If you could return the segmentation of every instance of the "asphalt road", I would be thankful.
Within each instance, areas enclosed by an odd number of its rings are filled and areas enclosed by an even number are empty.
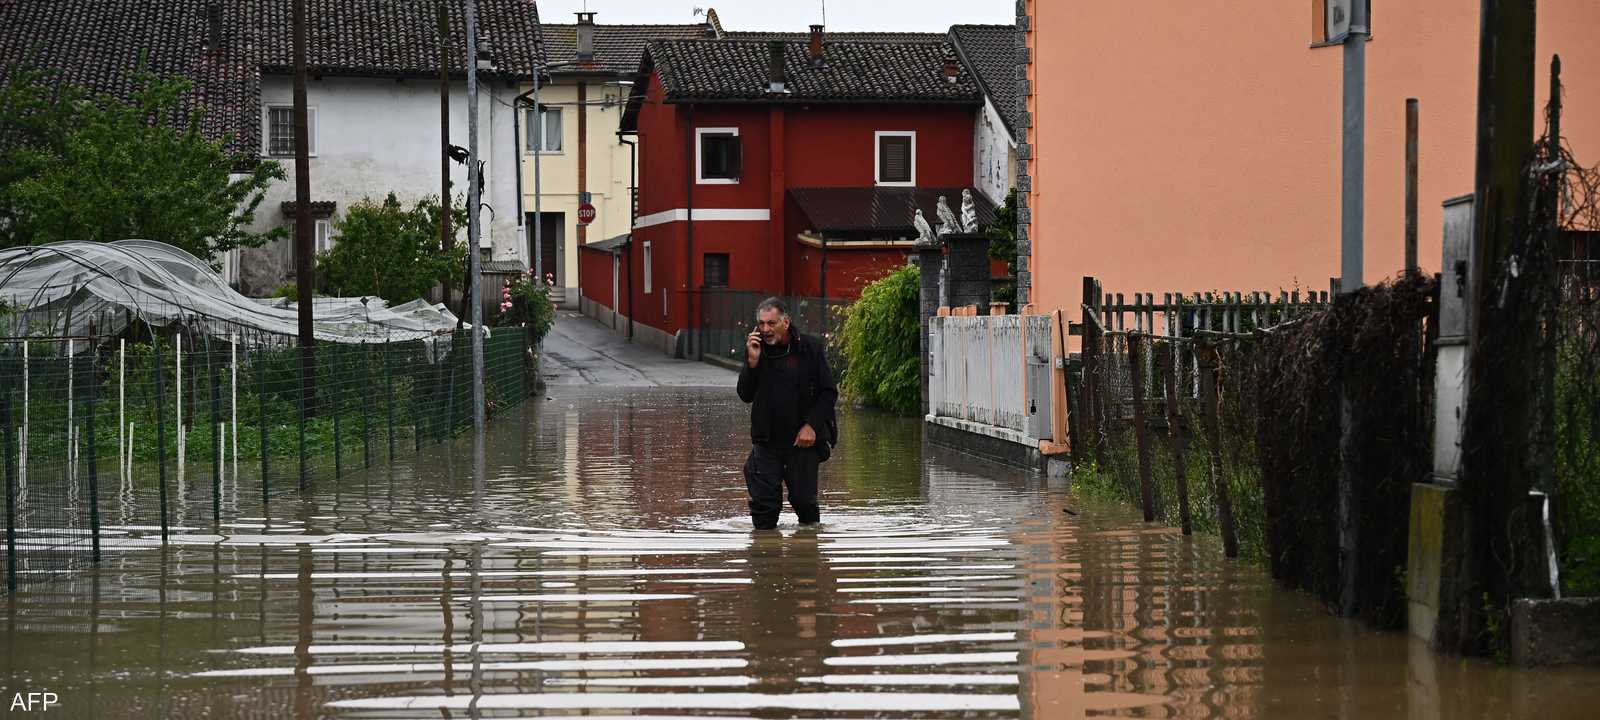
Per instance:
[[[629,343],[619,334],[578,312],[558,309],[555,324],[541,347],[541,367],[546,382],[551,385],[594,385],[628,387],[733,387],[737,376],[733,371],[706,363],[671,358],[655,349]]]

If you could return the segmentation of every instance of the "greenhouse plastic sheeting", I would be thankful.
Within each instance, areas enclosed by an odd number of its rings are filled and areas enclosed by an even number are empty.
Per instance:
[[[249,328],[262,333],[240,333],[261,343],[271,336],[290,339],[298,335],[297,305],[284,299],[258,300],[244,296],[227,285],[205,262],[174,246],[147,240],[127,240],[112,242],[65,242],[0,250],[0,298],[8,307],[0,317],[0,333],[15,336],[87,336],[90,322],[98,322],[96,334],[116,334],[133,318],[155,326],[180,325],[211,336],[227,336]],[[453,332],[458,320],[446,307],[417,300],[390,308],[380,297],[314,299],[314,331],[317,341],[355,343],[414,340]]]

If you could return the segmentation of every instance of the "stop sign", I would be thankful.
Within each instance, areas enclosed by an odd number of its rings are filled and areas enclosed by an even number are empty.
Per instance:
[[[596,217],[596,209],[591,203],[583,203],[579,205],[577,212],[577,219],[581,225],[586,225],[591,223]]]

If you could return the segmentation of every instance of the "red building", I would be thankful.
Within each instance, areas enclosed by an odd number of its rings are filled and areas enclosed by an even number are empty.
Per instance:
[[[911,224],[918,207],[936,225],[935,204],[941,193],[958,211],[962,191],[972,185],[975,111],[984,102],[978,82],[962,65],[947,36],[922,34],[822,37],[819,27],[810,35],[778,35],[767,39],[662,40],[649,45],[623,121],[623,133],[636,132],[638,145],[637,215],[631,235],[582,252],[585,304],[633,317],[635,338],[679,355],[691,352],[703,291],[723,288],[784,295],[854,297],[865,284],[904,264],[916,233]],[[974,192],[980,223],[991,220],[994,208],[990,200]]]

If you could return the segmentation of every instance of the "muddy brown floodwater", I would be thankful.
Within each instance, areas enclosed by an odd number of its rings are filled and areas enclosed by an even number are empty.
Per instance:
[[[1260,568],[1222,560],[1217,541],[1142,524],[1131,508],[1080,498],[1034,474],[1003,470],[922,445],[917,422],[861,412],[846,414],[838,456],[823,468],[824,527],[800,530],[787,513],[778,534],[750,533],[740,467],[747,445],[744,410],[727,390],[563,388],[494,424],[482,486],[471,477],[471,440],[405,454],[392,466],[318,483],[309,495],[277,491],[265,515],[249,478],[231,484],[225,506],[235,521],[212,528],[209,497],[193,498],[173,543],[161,548],[147,491],[111,496],[103,510],[113,525],[100,570],[23,588],[6,602],[4,692],[51,691],[61,699],[47,717],[254,718],[626,717],[631,718],[1071,718],[1088,716],[1282,718],[1594,718],[1600,705],[1600,672],[1580,670],[1524,671],[1429,655],[1404,637],[1333,619],[1307,595],[1275,589]]]

